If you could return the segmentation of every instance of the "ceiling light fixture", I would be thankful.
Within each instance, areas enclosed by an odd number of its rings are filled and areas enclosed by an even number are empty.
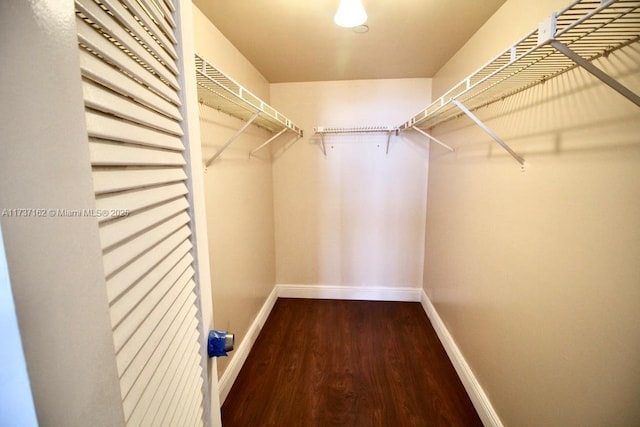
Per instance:
[[[367,32],[369,31],[369,27],[366,25],[360,25],[352,28],[353,32],[362,34]]]
[[[361,0],[342,0],[334,17],[335,24],[342,27],[351,28],[356,27],[365,23],[367,19],[367,15],[361,2]]]

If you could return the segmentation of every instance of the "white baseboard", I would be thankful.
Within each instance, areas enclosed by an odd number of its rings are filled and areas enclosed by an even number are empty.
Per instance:
[[[450,359],[474,406],[485,427],[502,427],[503,425],[492,405],[488,397],[483,390],[454,340],[425,292],[421,290],[422,297],[420,301]]]
[[[341,286],[315,285],[302,285],[280,284],[276,285],[279,297],[288,298],[327,299],[358,300],[385,301],[406,301],[417,302],[421,300],[421,296],[422,290],[419,288],[397,287],[363,287]]]
[[[223,404],[229,392],[247,358],[254,343],[271,311],[278,297],[278,289],[276,285],[266,300],[255,319],[251,325],[242,341],[234,351],[234,356],[221,376],[219,380],[219,392],[220,404]]]

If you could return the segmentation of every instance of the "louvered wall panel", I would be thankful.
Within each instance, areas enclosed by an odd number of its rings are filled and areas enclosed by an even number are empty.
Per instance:
[[[114,193],[107,193],[96,197],[96,205],[97,209],[102,209],[117,210],[128,209],[131,214],[137,211],[187,194],[188,190],[185,184],[180,182],[178,183],[158,186]],[[109,218],[98,218],[102,222]]]
[[[125,419],[132,426],[160,425],[197,426],[204,424],[203,378],[200,349],[190,223],[179,93],[174,8],[170,0],[76,0],[79,52],[97,210],[110,213],[98,217],[105,274]]]

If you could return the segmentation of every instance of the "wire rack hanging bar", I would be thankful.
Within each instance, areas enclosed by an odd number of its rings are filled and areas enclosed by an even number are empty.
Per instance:
[[[369,133],[381,133],[394,132],[398,129],[394,126],[371,126],[349,127],[329,127],[319,126],[314,128],[314,133],[327,135],[330,134],[346,134]]]
[[[303,130],[298,127],[288,118],[226,75],[202,57],[196,53],[195,58],[196,78],[198,98],[201,103],[209,107],[225,113],[246,122],[239,131],[218,150],[205,164],[210,165],[250,124],[257,126],[277,134],[258,148],[262,148],[284,132],[294,132],[298,138],[303,137]],[[258,150],[253,150],[252,154]]]
[[[325,135],[337,135],[360,134],[371,134],[382,133],[387,134],[386,154],[388,155],[391,136],[398,133],[398,128],[394,126],[370,126],[348,127],[329,127],[319,126],[314,128],[314,134],[319,135],[320,136],[321,146],[323,153],[326,157]]]
[[[640,40],[640,0],[577,0],[559,12],[547,18],[533,31],[445,93],[431,104],[398,127],[401,131],[412,128],[430,129],[437,125],[465,114],[454,101],[472,111],[515,94],[553,78],[578,66],[583,67],[633,102],[638,104],[638,96],[592,65],[585,65],[600,57],[606,57],[612,52]]]

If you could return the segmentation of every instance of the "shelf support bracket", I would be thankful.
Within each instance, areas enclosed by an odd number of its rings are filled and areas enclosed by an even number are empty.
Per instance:
[[[262,144],[256,148],[252,150],[249,154],[249,159],[256,152],[258,151],[276,139],[281,135],[287,131],[287,128],[284,128],[276,134],[274,135]]]
[[[219,157],[226,148],[246,130],[259,115],[259,112],[255,112],[251,117],[224,145],[206,162],[205,166],[209,167],[208,166]]]
[[[325,157],[326,157],[326,149],[324,137],[324,134],[320,133],[321,145],[322,150]]]
[[[392,132],[389,132],[387,137],[386,152],[385,154],[388,155],[389,151],[390,141],[392,136]]]
[[[490,129],[475,115],[469,110],[459,101],[453,98],[452,101],[461,111],[475,122],[478,126],[501,146],[523,167],[525,162],[523,158],[514,151],[500,138]]]
[[[454,149],[448,145],[439,140],[426,132],[412,125],[412,129],[418,132],[429,139],[432,140],[443,147],[452,152],[454,152]]]
[[[551,40],[550,42],[551,46],[597,78],[605,84],[619,93],[628,99],[636,105],[640,107],[640,97],[623,85],[598,68],[590,62],[583,58],[564,44],[556,40]]]

